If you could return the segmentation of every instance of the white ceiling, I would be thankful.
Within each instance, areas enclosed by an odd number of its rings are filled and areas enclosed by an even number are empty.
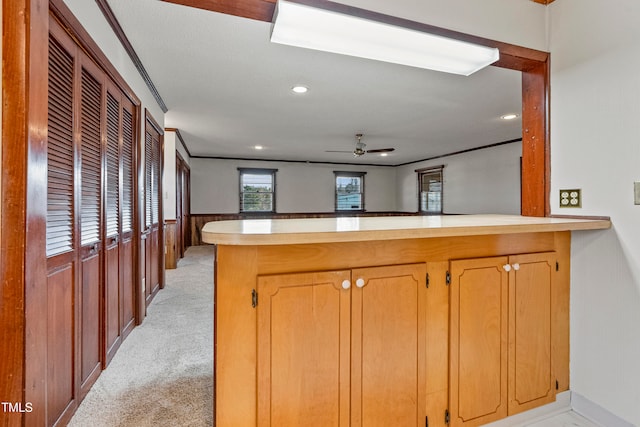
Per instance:
[[[165,117],[165,127],[179,128],[192,155],[205,156],[379,164],[398,164],[514,139],[521,137],[521,120],[503,121],[499,116],[512,112],[521,113],[521,73],[491,66],[468,77],[442,73],[269,43],[270,24],[154,0],[107,0],[169,110]],[[370,154],[355,159],[350,153],[326,153],[325,150],[354,150],[356,133],[363,133],[367,149],[393,147],[397,149],[387,157]],[[309,93],[297,95],[289,90],[298,83],[309,87]],[[266,148],[260,152],[252,148],[261,144]]]

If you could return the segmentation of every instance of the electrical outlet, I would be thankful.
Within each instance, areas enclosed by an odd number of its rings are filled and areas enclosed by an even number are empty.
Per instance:
[[[640,205],[640,182],[634,182],[634,204],[636,205]]]
[[[560,199],[559,197],[560,203],[560,208],[581,208],[581,189],[564,189],[559,191]]]

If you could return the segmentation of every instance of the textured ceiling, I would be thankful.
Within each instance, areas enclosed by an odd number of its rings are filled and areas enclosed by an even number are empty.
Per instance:
[[[360,163],[398,164],[518,138],[522,135],[520,119],[508,122],[499,119],[502,114],[521,111],[521,77],[519,72],[489,66],[469,77],[458,76],[350,57],[273,44],[269,42],[270,24],[264,22],[153,0],[107,0],[168,108],[164,123],[168,128],[179,128],[193,156],[207,156]],[[326,153],[325,150],[353,150],[356,133],[363,133],[367,149],[393,147],[397,150],[386,157],[370,154],[357,158],[348,153]],[[289,88],[297,84],[308,86],[310,91],[303,95],[294,95]],[[265,146],[263,151],[253,150],[254,145]]]

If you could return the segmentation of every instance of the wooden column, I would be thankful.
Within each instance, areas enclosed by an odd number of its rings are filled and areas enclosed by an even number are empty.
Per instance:
[[[550,212],[549,200],[550,184],[550,155],[549,132],[549,63],[547,59],[538,63],[530,69],[522,71],[522,167],[521,214],[524,215],[540,217],[549,216]]]

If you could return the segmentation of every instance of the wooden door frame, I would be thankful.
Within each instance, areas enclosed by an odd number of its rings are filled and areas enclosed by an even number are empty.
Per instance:
[[[182,210],[183,212],[183,184],[183,177],[181,168],[182,166],[182,161],[176,150],[175,167],[175,193],[176,197],[175,218],[176,223],[175,224],[174,240],[175,248],[174,255],[176,262],[184,256],[184,240]]]
[[[182,173],[182,187],[180,190],[181,198],[180,202],[182,205],[180,209],[183,216],[185,212],[184,207],[186,204],[186,213],[187,221],[186,226],[182,220],[183,226],[183,230],[187,227],[187,231],[191,229],[191,222],[190,218],[191,214],[190,209],[190,168],[188,164],[184,159],[180,153],[176,149],[176,179],[179,173]],[[182,231],[181,230],[183,246],[185,252],[187,247],[191,245],[190,232],[188,242],[186,238],[188,234]],[[176,189],[176,195],[178,194],[177,187]],[[177,199],[175,203],[179,203]],[[176,210],[177,212],[177,205]]]
[[[2,78],[3,102],[2,133],[1,206],[2,240],[0,244],[0,258],[3,268],[0,272],[2,304],[0,310],[0,348],[4,357],[0,366],[0,393],[4,401],[31,402],[35,410],[29,414],[19,413],[9,416],[4,426],[43,425],[45,421],[44,409],[46,402],[44,379],[46,357],[42,336],[46,337],[46,320],[42,315],[46,306],[46,267],[43,262],[46,258],[46,179],[42,165],[46,163],[47,105],[47,71],[49,0],[3,0],[3,14],[2,56],[3,62]],[[437,34],[499,48],[502,56],[496,66],[522,71],[523,172],[522,197],[522,215],[549,216],[550,165],[549,156],[549,53],[405,20],[393,18],[396,23]],[[89,36],[85,41],[92,53],[101,51]],[[51,5],[68,10],[61,0],[51,0]],[[110,77],[115,69],[107,64],[106,69]],[[138,220],[135,233],[138,241],[140,233]],[[271,17],[264,14],[257,18],[270,21]],[[139,192],[135,211],[139,212]],[[129,90],[127,94],[135,99],[133,92]],[[139,138],[140,126],[135,129]],[[25,360],[25,351],[31,355]],[[138,125],[141,116],[138,108]]]
[[[523,167],[521,191],[521,215],[543,217],[550,215],[549,195],[550,191],[549,97],[550,53],[472,35],[435,26],[375,12],[325,0],[294,0],[294,2],[388,24],[499,49],[501,58],[493,66],[515,70],[522,72],[522,137]],[[220,2],[205,0],[162,0],[167,2],[271,23],[275,7],[275,0],[239,0],[232,2]],[[548,0],[533,0],[541,2],[551,2]]]
[[[31,418],[35,424],[45,425],[45,412],[36,410],[45,406],[46,338],[46,301],[46,216],[47,212],[46,189],[46,162],[48,63],[48,26],[49,12],[46,0],[3,0],[2,59],[3,63],[2,78],[2,166],[1,171],[2,189],[1,212],[2,240],[0,246],[1,281],[0,296],[0,347],[3,359],[0,365],[0,393],[3,401],[25,404],[30,401],[34,408]],[[4,413],[4,426],[22,426],[25,416],[21,413]],[[25,358],[26,350],[32,357]],[[45,341],[35,338],[45,336]]]

